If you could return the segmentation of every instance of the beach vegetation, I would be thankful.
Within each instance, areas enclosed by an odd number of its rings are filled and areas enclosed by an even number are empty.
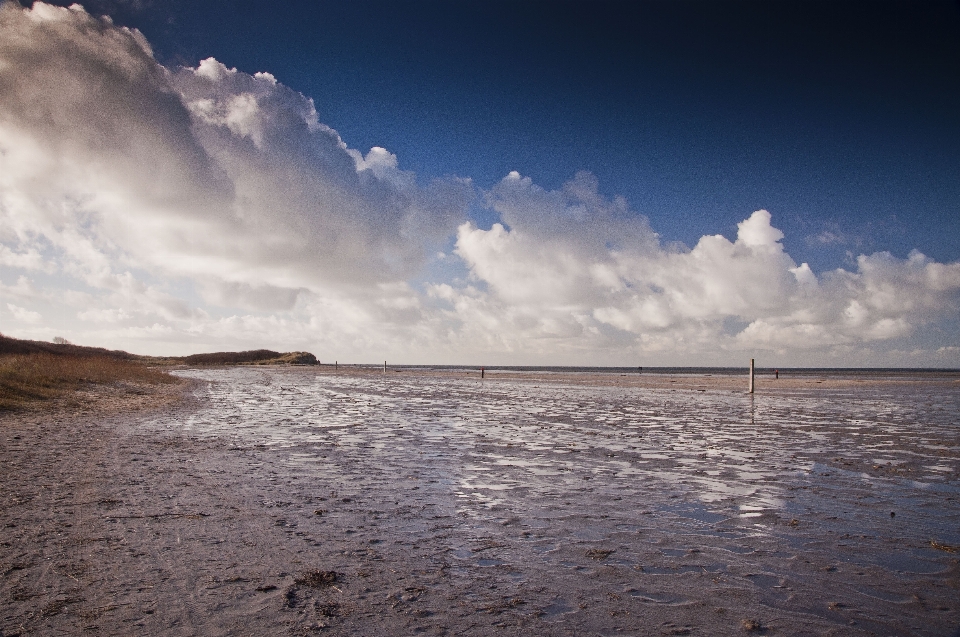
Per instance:
[[[53,399],[70,392],[94,385],[145,384],[153,385],[179,382],[179,380],[165,372],[135,360],[100,355],[96,356],[61,355],[44,352],[0,355],[0,410],[10,410],[23,408],[32,404]]]

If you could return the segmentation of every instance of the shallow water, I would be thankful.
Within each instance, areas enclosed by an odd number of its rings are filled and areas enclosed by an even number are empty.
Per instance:
[[[376,545],[388,539],[461,579],[456,589],[466,598],[497,586],[537,599],[541,618],[582,622],[583,628],[609,629],[598,616],[576,618],[583,598],[598,591],[653,607],[722,606],[726,590],[747,594],[773,617],[788,611],[817,627],[854,626],[870,631],[949,635],[958,625],[957,554],[944,549],[960,546],[960,392],[955,384],[891,384],[754,394],[715,390],[634,388],[536,380],[451,378],[406,373],[355,375],[319,374],[310,369],[234,368],[181,371],[181,375],[200,380],[201,407],[185,419],[156,421],[150,426],[221,438],[239,449],[254,449],[279,482],[308,478],[351,504],[327,514],[359,539]]]

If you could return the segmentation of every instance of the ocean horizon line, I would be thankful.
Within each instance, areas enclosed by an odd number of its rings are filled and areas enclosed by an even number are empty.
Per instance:
[[[397,371],[404,370],[431,371],[484,370],[488,372],[590,373],[668,374],[721,375],[749,374],[749,366],[586,366],[564,365],[503,365],[463,364],[425,364],[387,363],[369,363],[325,362],[321,361],[319,365],[325,367],[341,366],[349,368],[385,368]],[[919,373],[948,374],[960,374],[960,368],[909,367],[762,367],[756,366],[754,374],[800,374],[804,375],[838,373],[876,374]]]

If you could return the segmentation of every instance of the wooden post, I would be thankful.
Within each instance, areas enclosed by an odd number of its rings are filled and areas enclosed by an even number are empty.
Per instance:
[[[335,371],[338,370],[338,361],[335,361]]]
[[[385,373],[387,369],[387,363],[388,362],[384,361],[383,368],[383,373]]]
[[[749,380],[749,393],[754,394],[754,359],[752,358],[750,359]]]

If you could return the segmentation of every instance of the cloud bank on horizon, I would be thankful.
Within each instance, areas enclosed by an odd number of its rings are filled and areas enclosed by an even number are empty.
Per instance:
[[[703,236],[693,248],[666,244],[624,198],[605,198],[591,173],[577,173],[559,190],[549,191],[513,171],[487,192],[458,176],[422,183],[382,147],[361,153],[320,121],[313,101],[261,71],[250,76],[209,57],[194,68],[167,68],[157,63],[143,35],[88,14],[77,4],[68,9],[37,3],[30,8],[0,4],[0,330],[17,337],[48,339],[58,334],[72,341],[158,354],[261,347],[311,350],[323,360],[589,365],[740,364],[749,355],[774,365],[960,366],[960,262],[937,263],[916,250],[903,260],[884,252],[856,257],[854,268],[818,273],[787,255],[769,211],[746,212],[734,241],[719,235]],[[479,205],[499,219],[487,229],[478,225],[470,211]]]

